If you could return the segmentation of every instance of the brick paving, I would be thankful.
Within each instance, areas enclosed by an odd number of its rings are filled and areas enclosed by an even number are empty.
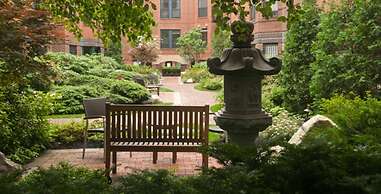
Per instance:
[[[171,92],[161,93],[160,96],[161,100],[165,102],[172,102],[176,105],[183,105],[187,106],[194,105],[211,105],[215,103],[215,100],[216,92],[205,91],[201,91],[194,89],[195,84],[182,84],[181,81],[180,77],[163,77],[162,83],[164,87],[170,88],[171,89],[175,91],[176,92]],[[181,99],[176,99],[176,98],[180,98]],[[177,103],[175,102],[178,101]]]
[[[178,153],[178,158],[176,164],[172,164],[172,153],[158,153],[158,161],[156,165],[152,163],[152,152],[133,152],[131,158],[129,152],[118,153],[118,159],[117,168],[118,172],[116,176],[122,176],[137,170],[152,169],[167,169],[180,176],[197,174],[201,166],[201,154],[197,153]],[[49,150],[42,154],[41,156],[25,166],[26,168],[41,167],[46,168],[52,165],[56,165],[62,161],[66,161],[75,166],[84,166],[93,169],[104,169],[103,156],[103,149],[86,149],[86,155],[85,159],[82,159],[82,149],[64,149],[62,150]],[[164,102],[171,102],[175,105],[184,105],[188,106],[193,105],[211,105],[215,103],[215,92],[199,91],[194,89],[194,84],[182,84],[179,77],[163,77],[162,83],[164,87],[171,88],[175,92],[164,92],[160,93],[160,99]],[[62,123],[74,121],[80,121],[81,119],[72,118],[68,119],[50,119],[49,122],[54,123]],[[215,159],[209,157],[209,167],[218,167],[220,166]],[[212,125],[214,123],[212,117],[210,120]]]
[[[163,152],[159,152],[157,164],[152,164],[152,152],[132,152],[132,158],[129,152],[118,152],[117,167],[117,172],[116,177],[123,176],[129,173],[146,169],[167,169],[179,176],[193,175],[198,173],[201,166],[201,154],[197,153],[177,153],[177,161],[174,165],[172,162],[172,153]],[[49,150],[42,154],[41,156],[25,166],[26,169],[37,167],[47,168],[53,165],[56,165],[63,161],[67,162],[75,166],[83,166],[92,169],[104,169],[103,149],[99,148],[95,148],[93,149],[86,149],[86,154],[85,159],[82,159],[82,149]],[[221,167],[214,158],[209,158],[209,167]]]

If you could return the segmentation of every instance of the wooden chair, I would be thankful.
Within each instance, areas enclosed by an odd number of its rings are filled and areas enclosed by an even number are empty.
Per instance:
[[[143,86],[149,90],[147,91],[152,91],[156,92],[159,97],[160,91],[160,85],[147,85],[144,80],[145,79],[139,78],[135,78],[135,80],[134,78],[135,82]]]
[[[89,133],[104,133],[105,125],[105,119],[106,111],[105,107],[106,103],[106,98],[94,98],[90,99],[87,99],[83,100],[83,104],[85,112],[85,116],[84,119],[86,122],[86,130],[85,128],[84,132],[83,153],[82,158],[83,160],[85,156],[85,152],[87,145],[88,132]],[[89,120],[93,120],[94,119],[102,119],[103,127],[99,128],[90,128],[89,130]]]

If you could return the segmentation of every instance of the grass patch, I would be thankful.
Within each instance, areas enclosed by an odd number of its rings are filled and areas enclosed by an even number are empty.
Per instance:
[[[175,91],[169,88],[164,87],[160,87],[160,92],[173,92]]]
[[[84,116],[84,114],[61,114],[59,115],[49,115],[45,118],[50,119],[55,119],[70,118],[83,118]]]

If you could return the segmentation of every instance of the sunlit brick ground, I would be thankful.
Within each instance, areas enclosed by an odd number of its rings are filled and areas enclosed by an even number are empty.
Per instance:
[[[202,162],[200,153],[177,153],[177,161],[174,165],[172,162],[172,153],[167,153],[159,152],[157,164],[152,164],[152,152],[133,152],[131,158],[129,152],[119,152],[117,162],[117,176],[122,176],[137,170],[152,169],[167,169],[180,176],[197,174]],[[103,154],[103,149],[86,149],[86,154],[85,159],[82,159],[82,149],[67,149],[63,150],[48,150],[33,162],[25,166],[26,168],[41,167],[46,168],[52,165],[58,165],[61,161],[65,161],[75,166],[84,166],[93,169],[104,169]],[[209,158],[209,167],[221,167],[214,158]]]

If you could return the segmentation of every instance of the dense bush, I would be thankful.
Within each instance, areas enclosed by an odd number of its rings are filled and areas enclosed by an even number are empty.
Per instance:
[[[199,87],[200,87],[204,89],[211,90],[218,90],[222,88],[223,86],[223,81],[222,77],[216,77],[214,78],[209,79],[207,78],[202,79],[198,85],[196,86]]]
[[[83,99],[95,97],[108,97],[111,102],[116,103],[141,103],[149,98],[148,90],[131,81],[137,78],[145,79],[149,83],[158,82],[158,76],[155,71],[150,68],[144,67],[138,67],[119,64],[113,59],[109,57],[104,57],[99,55],[83,56],[77,56],[61,53],[50,53],[41,58],[41,61],[57,66],[60,70],[60,79],[57,80],[52,92],[56,98],[54,109],[54,114],[62,114],[83,113],[83,108],[82,103]]]
[[[165,76],[180,76],[181,74],[181,68],[179,67],[163,67],[162,70],[162,75]]]
[[[283,103],[287,110],[297,112],[302,112],[312,102],[308,85],[310,84],[312,75],[313,73],[311,69],[311,63],[315,61],[315,58],[311,51],[311,47],[319,30],[319,11],[312,5],[304,4],[304,13],[299,16],[297,20],[290,24],[287,34],[286,40],[285,51],[283,55],[283,65],[280,78],[280,87],[285,90],[282,96]]]
[[[149,99],[149,93],[144,87],[137,83],[129,81],[116,81],[111,87],[110,93],[111,91],[110,99],[112,102],[119,103],[140,103],[144,101]]]
[[[0,189],[2,193],[13,194],[23,193],[28,194],[35,194],[39,193],[52,194],[63,194],[70,193],[81,194],[90,193],[94,194],[99,193],[110,193],[111,189],[105,176],[103,171],[92,171],[84,168],[74,167],[66,163],[62,163],[57,166],[46,169],[39,169],[30,173],[24,177],[21,177],[19,173],[0,175]]]
[[[316,59],[312,66],[313,74],[311,85],[311,95],[317,100],[330,97],[337,93],[349,93],[353,92],[361,97],[365,97],[369,91],[372,95],[380,95],[380,90],[376,88],[381,82],[381,78],[380,74],[381,70],[380,60],[381,42],[380,38],[381,30],[380,15],[381,5],[378,1],[366,0],[357,0],[352,3],[343,3],[341,7],[322,16],[319,33],[313,47],[313,52]]]
[[[208,70],[206,63],[199,63],[186,70],[181,76],[181,78],[183,82],[189,80],[187,79],[192,79],[193,82],[198,83],[204,78],[213,78],[214,76]]]
[[[323,100],[321,105],[322,107],[322,113],[328,116],[343,129],[348,133],[353,134],[362,135],[367,134],[372,136],[376,140],[381,143],[381,100],[369,97],[363,100],[358,97],[352,99],[346,98],[343,96],[336,96],[328,100]]]
[[[37,154],[44,149],[48,142],[48,125],[47,121],[44,117],[50,113],[50,96],[37,92],[21,91],[15,88],[9,87],[7,88],[0,88],[0,146],[0,151],[9,156],[12,160],[20,163],[24,163],[39,155]]]

